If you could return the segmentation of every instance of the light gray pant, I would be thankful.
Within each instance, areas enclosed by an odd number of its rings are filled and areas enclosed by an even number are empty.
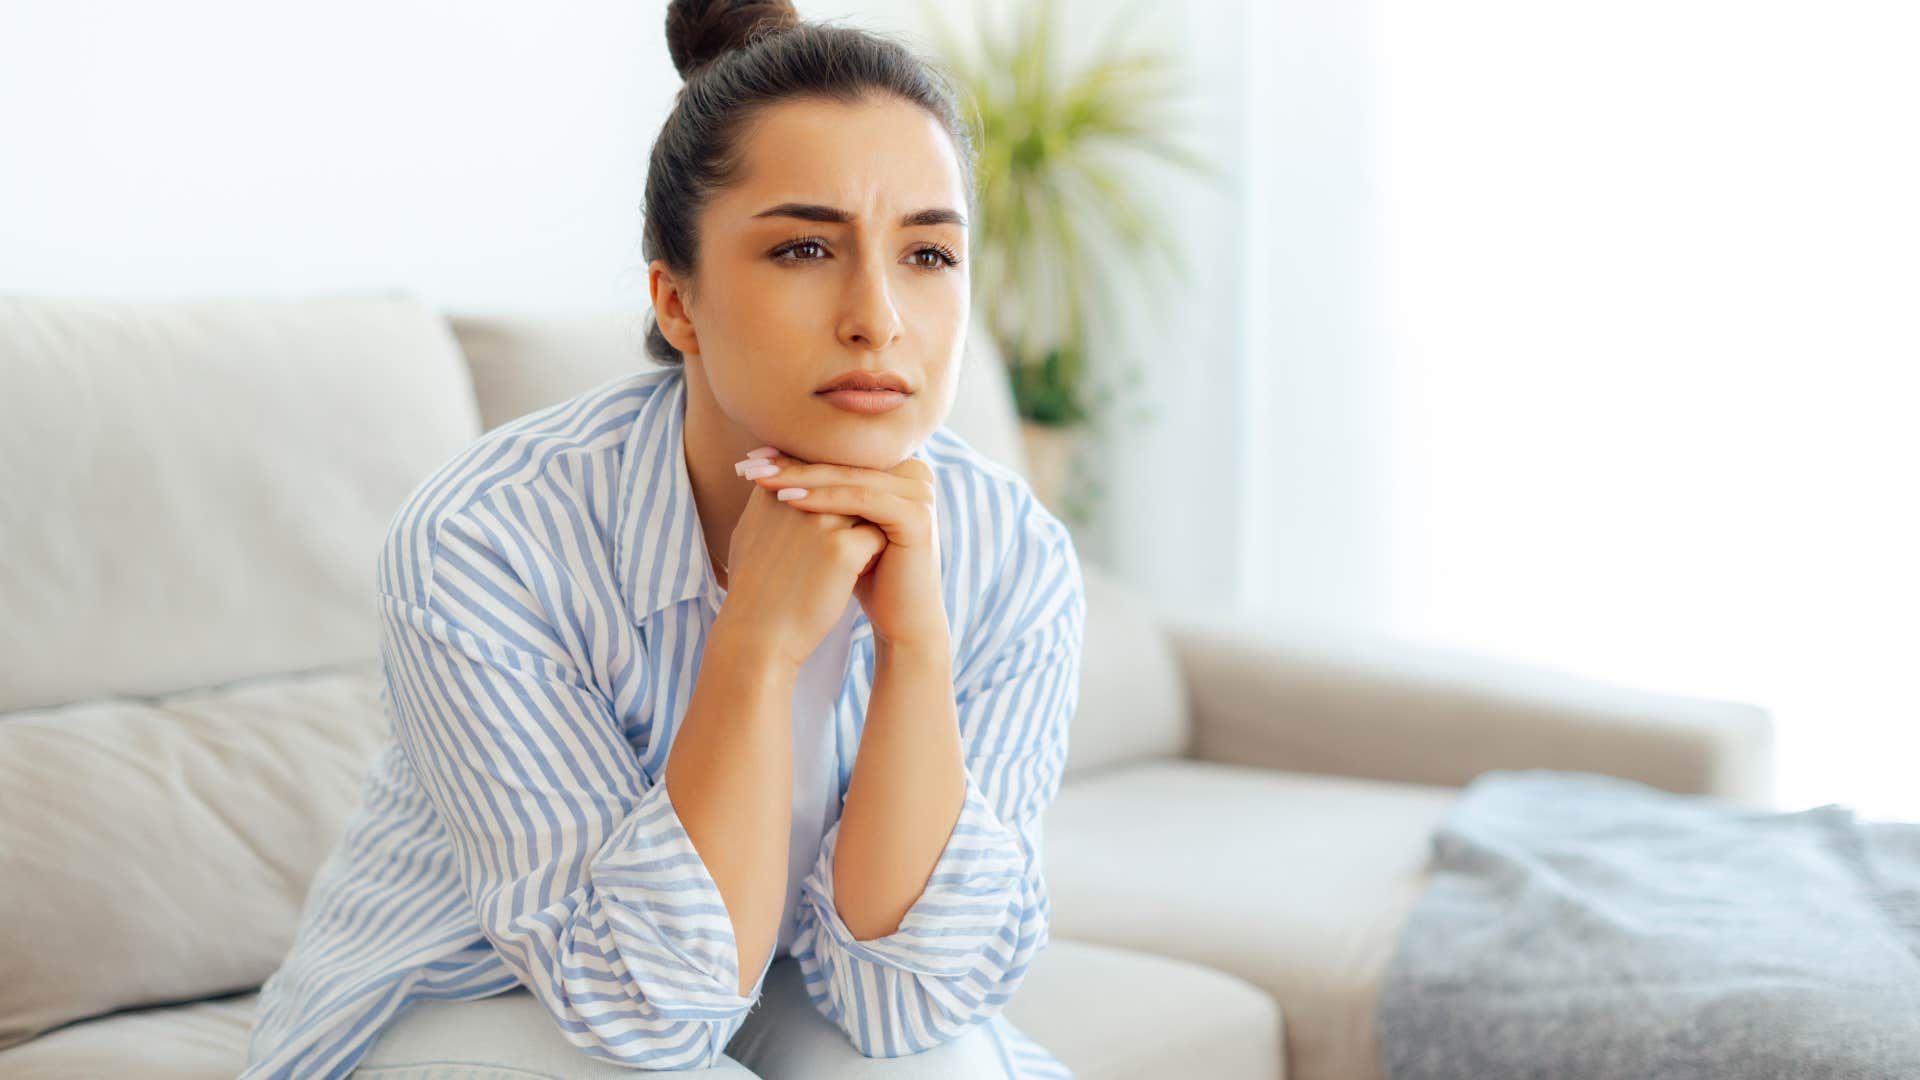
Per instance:
[[[567,1041],[531,992],[522,987],[486,998],[459,1002],[423,1001],[412,1004],[391,1022],[352,1073],[354,1080],[628,1080],[644,1071],[592,1058]],[[894,1058],[867,1058],[808,1001],[798,961],[783,956],[768,967],[759,1004],[749,1013],[717,1066],[661,1074],[700,1080],[972,1080],[1004,1076],[1005,1069],[984,1025],[922,1053]]]

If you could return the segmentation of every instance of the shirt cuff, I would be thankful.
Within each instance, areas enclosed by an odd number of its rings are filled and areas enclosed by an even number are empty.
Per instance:
[[[996,816],[968,769],[964,804],[927,884],[892,934],[857,941],[837,911],[833,890],[833,861],[841,822],[836,820],[823,837],[820,853],[802,886],[830,942],[849,957],[888,968],[938,977],[960,976],[972,971],[994,941],[1003,939],[1010,953],[1021,922],[1025,853],[1017,834]]]
[[[619,957],[640,992],[661,1016],[686,1019],[725,1019],[746,1012],[759,995],[759,983],[750,996],[740,996],[738,951],[733,925],[717,885],[692,842],[667,793],[664,776],[647,789],[589,864],[589,876],[600,897]]]

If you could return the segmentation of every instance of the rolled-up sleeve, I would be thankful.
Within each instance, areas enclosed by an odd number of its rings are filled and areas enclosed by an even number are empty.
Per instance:
[[[608,702],[553,646],[563,635],[540,625],[528,592],[506,579],[507,566],[451,555],[441,560],[422,604],[381,592],[381,650],[395,737],[451,839],[452,860],[480,929],[507,965],[544,1005],[569,1040],[592,1056],[648,1069],[713,1067],[760,993],[741,996],[735,933],[720,893],[668,797],[664,776],[649,783]]]
[[[910,1055],[947,1041],[997,1014],[1021,984],[1032,960],[1049,942],[1050,902],[1042,868],[1042,816],[1057,792],[1067,756],[1070,721],[1077,707],[1086,604],[1080,566],[1064,527],[1048,516],[1040,520],[1008,559],[1009,566],[979,608],[995,614],[967,634],[975,647],[956,670],[955,697],[965,759],[966,785],[962,809],[924,889],[893,933],[867,940],[856,940],[836,910],[832,869],[840,822],[829,827],[805,882],[796,949],[813,1003],[869,1058]]]

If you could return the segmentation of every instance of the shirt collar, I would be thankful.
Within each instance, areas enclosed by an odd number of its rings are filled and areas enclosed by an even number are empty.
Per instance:
[[[687,392],[684,368],[674,365],[665,368],[654,390],[643,397],[627,438],[619,487],[614,556],[632,620],[637,626],[669,605],[703,598],[712,614],[718,612],[722,596],[708,557],[687,467],[683,434]],[[871,625],[863,610],[855,615],[853,641],[871,635]],[[925,442],[909,455],[932,464]]]

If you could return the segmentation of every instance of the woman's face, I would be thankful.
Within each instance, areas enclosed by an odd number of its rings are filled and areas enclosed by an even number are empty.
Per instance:
[[[695,278],[691,291],[679,288],[658,259],[650,269],[656,321],[686,359],[691,408],[711,408],[739,432],[721,442],[772,445],[797,458],[887,469],[899,463],[945,420],[955,394],[970,305],[964,185],[955,147],[941,125],[923,109],[888,95],[854,105],[813,101],[788,101],[762,110],[742,135],[742,166],[737,182],[712,197],[699,217]],[[816,391],[836,376],[855,370],[899,375],[910,391],[899,406],[877,414],[847,411]]]

